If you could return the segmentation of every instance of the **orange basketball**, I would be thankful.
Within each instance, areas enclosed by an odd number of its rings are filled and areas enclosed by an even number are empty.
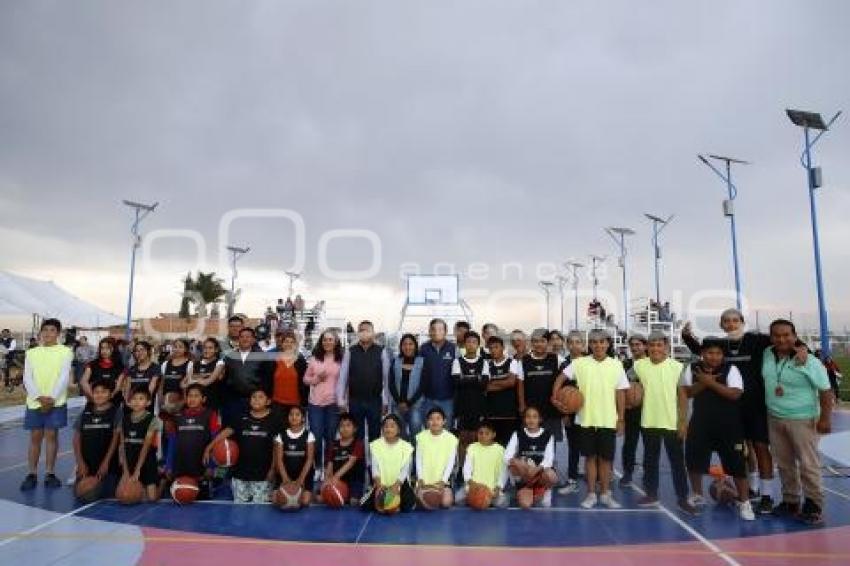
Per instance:
[[[101,497],[101,481],[95,476],[87,476],[78,479],[75,484],[75,496],[82,502],[89,503],[95,501]]]
[[[230,467],[236,464],[238,460],[239,452],[238,444],[234,441],[230,439],[226,439],[215,444],[212,451],[212,457],[216,464],[221,467]]]
[[[301,486],[294,482],[289,482],[281,485],[273,494],[273,503],[280,509],[286,511],[295,511],[301,508],[300,499],[302,492]]]
[[[474,483],[469,486],[467,496],[467,503],[470,508],[478,510],[481,510],[489,508],[492,502],[493,496],[493,492],[486,486],[482,484]]]
[[[437,486],[431,485],[425,485],[418,489],[417,495],[419,502],[422,508],[426,510],[433,510],[437,509],[442,505],[443,497],[443,489]]]
[[[329,480],[324,483],[321,490],[321,496],[323,501],[328,507],[335,508],[340,508],[345,505],[349,498],[349,489],[347,484],[340,480]]]
[[[182,505],[189,504],[195,501],[199,493],[199,487],[197,479],[190,476],[181,476],[174,480],[170,488],[171,495],[175,502]]]
[[[629,389],[626,390],[625,395],[625,409],[632,409],[641,406],[644,392],[642,384],[639,382],[631,382]]]
[[[128,505],[132,505],[137,504],[142,501],[144,493],[144,486],[138,481],[130,478],[124,479],[122,478],[116,489],[116,498],[121,504]]]
[[[517,500],[519,507],[523,509],[527,509],[531,508],[534,502],[534,493],[532,488],[526,488],[522,488],[517,491]]]
[[[562,388],[557,392],[556,396],[561,404],[560,410],[565,414],[575,414],[583,407],[584,399],[583,395],[577,387],[568,386]]]

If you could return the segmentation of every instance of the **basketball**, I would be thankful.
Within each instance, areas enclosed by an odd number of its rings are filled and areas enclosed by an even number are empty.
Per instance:
[[[478,510],[488,509],[492,503],[493,493],[489,488],[482,484],[473,483],[469,486],[467,496],[467,503],[470,508]]]
[[[289,482],[281,485],[273,494],[273,503],[280,509],[286,511],[293,511],[301,509],[300,500],[302,492],[301,488],[297,483]]]
[[[568,386],[562,388],[558,391],[556,396],[562,406],[560,408],[564,414],[575,414],[583,407],[584,399],[583,395],[577,387]]]
[[[716,479],[709,485],[709,494],[714,501],[723,504],[727,504],[732,502],[737,499],[738,494],[737,489],[731,477],[726,477],[722,479]]]
[[[534,492],[532,488],[527,487],[517,490],[517,502],[520,508],[525,509],[531,508],[534,502]]]
[[[321,496],[324,503],[331,508],[339,508],[344,507],[349,498],[349,492],[348,485],[344,482],[340,480],[329,480],[324,483],[321,490]]]
[[[434,510],[440,508],[443,500],[443,489],[437,486],[431,485],[424,485],[419,489],[417,494],[419,502],[424,510]]]
[[[234,441],[230,439],[226,439],[215,444],[212,451],[212,457],[216,464],[221,467],[230,467],[236,464],[239,454],[238,444]]]
[[[75,484],[75,497],[82,502],[89,503],[98,500],[101,496],[101,481],[95,476],[87,476],[78,479]]]
[[[625,409],[632,409],[641,406],[643,398],[643,385],[639,382],[631,382],[629,389],[626,390],[625,395]]]
[[[189,476],[182,476],[175,479],[171,485],[170,490],[171,495],[175,502],[182,505],[189,504],[195,501],[199,492],[199,488],[197,479]]]
[[[142,500],[144,493],[144,488],[140,482],[129,478],[125,479],[122,478],[116,489],[116,498],[121,504],[128,505],[138,504]]]
[[[389,515],[400,512],[401,500],[400,494],[396,493],[392,490],[388,489],[378,489],[375,493],[375,508],[378,513]]]

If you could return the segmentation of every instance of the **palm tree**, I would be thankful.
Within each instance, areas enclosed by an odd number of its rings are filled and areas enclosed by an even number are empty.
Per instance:
[[[220,303],[227,292],[223,285],[223,280],[217,277],[215,272],[206,272],[199,271],[194,280],[189,272],[184,280],[184,290],[181,303],[180,318],[189,318],[189,304],[195,304],[195,314],[200,317],[205,318],[207,315],[207,305]]]

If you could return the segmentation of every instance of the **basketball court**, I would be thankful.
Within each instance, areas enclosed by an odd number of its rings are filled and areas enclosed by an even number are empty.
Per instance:
[[[477,512],[462,508],[432,513],[421,511],[389,517],[352,509],[332,510],[317,505],[295,514],[286,514],[269,505],[240,505],[231,503],[229,488],[220,489],[214,500],[181,507],[169,501],[127,507],[109,499],[82,506],[76,503],[70,486],[48,491],[43,486],[24,494],[17,489],[26,469],[26,437],[19,420],[0,425],[0,514],[3,518],[0,536],[0,563],[33,566],[72,564],[123,566],[132,564],[183,565],[262,563],[308,566],[341,563],[352,565],[468,565],[483,563],[503,565],[598,564],[667,564],[712,565],[849,564],[850,556],[850,411],[839,411],[834,418],[835,433],[823,439],[825,485],[827,489],[826,527],[811,529],[790,519],[760,518],[750,523],[741,522],[732,508],[710,505],[700,517],[687,517],[676,511],[671,482],[662,480],[662,508],[638,509],[639,489],[613,490],[624,506],[623,510],[579,509],[581,493],[554,497],[554,508],[525,511],[511,509]],[[68,430],[62,434],[57,472],[66,479],[74,466]]]

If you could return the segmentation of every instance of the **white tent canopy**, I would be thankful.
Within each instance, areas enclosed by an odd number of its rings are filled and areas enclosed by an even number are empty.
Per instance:
[[[86,328],[97,328],[121,324],[125,323],[120,317],[83,300],[69,293],[50,281],[43,281],[21,276],[5,271],[0,271],[0,315],[10,316],[31,315],[35,314],[45,318],[58,318],[64,326],[76,326]]]

